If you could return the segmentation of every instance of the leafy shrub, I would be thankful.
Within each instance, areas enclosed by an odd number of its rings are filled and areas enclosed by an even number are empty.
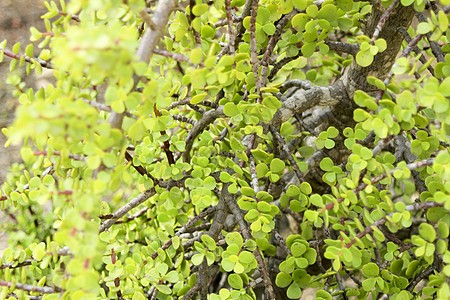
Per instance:
[[[31,29],[31,39],[39,47],[1,44],[0,60],[9,57],[11,71],[18,67],[41,74],[43,68],[53,69],[54,83],[38,90],[29,89],[16,77],[18,108],[14,124],[3,132],[11,143],[24,143],[20,151],[24,163],[13,166],[7,181],[2,187],[1,209],[12,218],[5,225],[12,245],[2,253],[0,298],[39,299],[261,299],[299,299],[306,288],[317,288],[316,299],[380,297],[387,294],[392,299],[449,299],[450,156],[448,152],[450,129],[450,92],[449,1],[427,2],[422,0],[382,1],[241,0],[191,1],[178,3],[174,0],[147,1],[77,0],[46,3],[49,12],[43,16],[47,32]],[[410,27],[415,15],[420,23]]]

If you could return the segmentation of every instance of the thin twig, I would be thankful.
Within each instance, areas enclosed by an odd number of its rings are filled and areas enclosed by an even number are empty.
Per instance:
[[[283,66],[296,59],[303,55],[301,51],[298,51],[300,52],[296,55],[291,57],[285,57],[276,63],[275,64],[271,70],[269,76],[268,75],[268,80],[272,80],[273,78],[276,74]],[[261,64],[263,65],[263,69],[266,62],[265,62]]]
[[[175,120],[182,122],[188,123],[194,125],[197,121],[193,119],[189,118],[185,116],[179,115],[171,115],[171,117]]]
[[[68,154],[68,157],[75,160],[80,161],[86,162],[86,157],[83,157],[79,155],[75,154]],[[46,156],[48,155],[48,151],[41,151],[33,153],[36,156],[41,155]],[[53,151],[53,155],[60,156],[61,156],[61,152],[59,151]]]
[[[212,213],[216,210],[216,206],[212,206],[214,207],[210,207],[188,221],[181,229],[176,232],[174,236],[179,236],[185,232],[187,231],[187,229],[197,222],[199,219],[203,218]],[[164,244],[160,249],[165,250],[169,248],[172,244],[173,240],[173,238],[172,238]],[[157,251],[152,254],[152,259],[155,259],[159,254]]]
[[[78,16],[73,14],[71,15],[71,19],[77,22],[80,22],[80,20]],[[64,12],[60,11],[57,13],[62,16],[67,16],[68,14]]]
[[[371,233],[373,231],[373,227],[379,227],[384,224],[387,220],[387,216],[384,217],[376,221],[367,227],[361,232],[354,237],[349,243],[345,245],[345,248],[350,248],[354,243],[355,245],[356,241],[362,238],[366,235]],[[418,210],[435,207],[442,207],[444,203],[439,203],[431,201],[427,201],[427,202],[416,203],[411,205],[407,205],[405,209],[405,211],[413,211]]]
[[[23,59],[24,57],[25,62],[33,64],[33,63],[37,63],[41,65],[43,68],[52,69],[53,69],[53,65],[49,62],[38,58],[30,58],[29,56],[25,55],[15,54],[15,53],[11,51],[6,49],[0,48],[0,52],[1,50],[4,54],[5,55],[9,57],[20,61],[22,57]]]
[[[412,41],[412,39],[405,28],[401,27],[400,26],[397,30],[401,33],[408,44]],[[419,59],[423,65],[427,63],[427,61],[424,55],[422,55],[421,51],[417,46],[413,46],[412,49],[417,55],[420,55]],[[427,68],[432,76],[434,76],[434,70],[430,64]]]
[[[432,51],[438,62],[445,62],[445,57],[441,48],[437,42],[431,40],[431,34],[429,31],[426,35],[426,36],[428,40]],[[416,16],[419,21],[422,22],[428,22],[427,18],[424,13],[420,12],[416,12]]]
[[[139,205],[145,201],[149,198],[156,194],[156,192],[154,188],[149,189],[143,192],[139,195],[117,210],[113,215],[113,217],[107,220],[103,223],[101,225],[99,229],[100,233],[104,231],[113,225],[116,221],[122,217],[132,209]]]
[[[436,157],[432,157],[421,161],[413,162],[415,163],[407,164],[405,167],[406,169],[413,170],[426,166],[432,165]],[[396,168],[391,170],[387,173],[382,174],[375,177],[370,180],[370,184],[375,184],[379,182],[388,176],[388,174],[391,175],[397,170],[404,170],[402,169]],[[369,185],[368,183],[361,183],[352,191],[356,194],[357,194],[364,189]],[[332,209],[335,205],[335,202],[331,202],[321,209],[319,213],[325,212],[324,211]],[[342,197],[337,199],[338,204],[342,202],[345,198]]]
[[[45,294],[50,294],[59,293],[64,291],[62,288],[58,287],[53,287],[43,286],[45,287],[36,286],[14,282],[11,282],[0,280],[0,286],[11,287],[15,287],[16,289],[20,289],[25,291],[34,292]]]
[[[218,118],[226,116],[223,112],[223,106],[220,106],[216,109],[207,111],[195,124],[190,130],[185,140],[186,145],[185,150],[182,155],[183,161],[188,163],[190,160],[190,152],[192,148],[195,138],[210,124],[214,122]]]
[[[303,174],[300,170],[295,160],[289,150],[285,140],[273,125],[270,125],[269,128],[273,135],[281,146],[281,148],[286,155],[289,161],[289,162],[295,173],[300,182],[304,182],[304,178]]]
[[[267,80],[269,59],[272,55],[276,45],[280,38],[283,29],[287,24],[299,11],[295,9],[289,13],[281,18],[277,23],[275,32],[270,38],[265,52],[263,57],[261,60],[262,69],[261,67],[261,81],[260,86],[263,87],[267,84]]]

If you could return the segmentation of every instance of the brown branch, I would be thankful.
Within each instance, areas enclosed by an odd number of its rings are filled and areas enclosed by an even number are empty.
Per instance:
[[[387,220],[387,216],[384,217],[376,221],[367,227],[361,232],[354,237],[349,243],[345,245],[345,248],[349,248],[356,243],[356,240],[362,238],[373,231],[373,227],[378,227],[384,224]],[[407,205],[405,209],[407,211],[412,211],[425,209],[435,207],[443,207],[443,203],[439,203],[431,201],[427,201],[427,202],[416,203],[411,205]]]
[[[196,121],[196,120],[189,118],[185,116],[179,115],[171,115],[171,117],[175,120],[182,122],[188,123],[194,125],[195,125]]]
[[[80,20],[78,16],[77,15],[73,15],[72,13],[71,18],[71,19],[77,22],[80,22]],[[60,11],[57,13],[62,16],[67,16],[68,14],[64,12]]]
[[[75,160],[80,161],[86,162],[86,158],[76,154],[69,154],[68,157]],[[42,156],[46,156],[48,155],[48,151],[41,151],[33,153],[35,156],[44,155]],[[60,156],[61,156],[61,152],[59,151],[53,151],[53,155]]]
[[[25,55],[15,54],[15,53],[11,51],[6,49],[0,48],[0,52],[1,50],[4,54],[5,55],[9,57],[20,61],[22,57],[23,59],[24,57],[25,62],[33,64],[33,63],[37,63],[41,65],[41,67],[49,69],[53,69],[53,65],[49,62],[38,58],[30,58],[29,56]]]
[[[228,29],[228,33],[230,42],[229,45],[230,45],[229,48],[230,55],[234,55],[235,50],[235,46],[234,44],[235,38],[233,30],[233,19],[231,7],[230,2],[231,4],[231,0],[225,0],[225,8],[227,20]]]
[[[292,57],[285,57],[276,63],[275,64],[271,70],[269,75],[267,79],[271,81],[276,74],[283,66],[296,59],[303,55],[302,53],[299,49],[299,53],[296,55]],[[262,64],[263,68],[262,69],[262,75],[264,75],[263,71],[265,67],[266,61],[265,62],[263,57]]]
[[[408,286],[406,290],[412,293],[415,287],[421,280],[426,279],[432,274],[436,271],[439,273],[441,268],[440,266],[442,263],[442,261],[438,255],[437,256],[435,251],[435,255],[434,260],[432,264],[429,268],[422,272],[418,273]]]
[[[195,18],[193,12],[193,8],[196,4],[196,1],[194,0],[190,0],[189,3],[190,12],[189,19],[196,43],[197,45],[201,45],[201,39],[199,34],[192,26],[192,22],[194,19]]]
[[[237,26],[236,32],[235,36],[236,35],[234,43],[235,46],[238,46],[241,41],[243,35],[245,31],[245,28],[243,24],[243,20],[248,16],[250,16],[251,11],[253,2],[253,0],[246,0],[246,2],[243,9],[240,17],[241,19]]]
[[[401,27],[400,26],[397,30],[401,33],[408,44],[412,41],[412,39],[405,28]],[[423,65],[427,63],[427,61],[424,55],[422,55],[421,51],[417,46],[413,46],[412,49],[417,55],[420,55],[419,59]],[[434,76],[434,70],[431,66],[431,65],[427,67],[427,68],[432,76]]]
[[[146,10],[144,10],[139,13],[141,14],[139,14],[144,21],[151,30],[156,30],[156,26],[152,19],[148,14]]]
[[[261,61],[262,68],[261,69],[261,81],[260,86],[264,86],[267,84],[268,66],[269,59],[272,55],[275,47],[281,35],[283,29],[287,24],[299,11],[295,9],[288,14],[283,16],[276,25],[276,29],[274,34],[270,38],[265,52],[263,57]]]
[[[173,165],[175,162],[173,154],[170,148],[169,140],[167,138],[163,143],[163,149],[167,157],[169,165]],[[161,115],[159,111],[157,110],[156,105],[156,103],[153,107],[154,111],[156,117],[159,117]],[[166,131],[164,130],[163,130],[159,132],[162,136],[166,135]]]
[[[167,51],[168,50],[154,49],[153,52],[155,54],[166,57],[174,59],[176,61],[181,62],[185,62],[195,66],[198,64],[193,64],[188,57],[185,56],[179,53],[175,53]],[[198,66],[202,67],[204,67],[204,64],[201,62],[200,64],[199,62]]]
[[[325,44],[328,45],[330,50],[340,52],[352,54],[354,57],[359,51],[359,45],[357,44],[352,44],[341,42],[330,41],[326,41]]]
[[[303,174],[300,170],[292,154],[291,154],[284,138],[277,130],[274,126],[270,125],[269,128],[273,135],[276,139],[280,145],[282,150],[284,151],[289,161],[289,162],[295,173],[300,182],[305,182]]]
[[[249,161],[250,174],[251,174],[252,181],[252,185],[255,192],[256,195],[259,191],[259,187],[257,175],[256,170],[255,159],[254,161],[253,155],[250,154],[248,157]]]
[[[198,293],[201,287],[201,286],[200,282],[196,282],[192,288],[180,299],[183,300],[187,300],[194,299],[196,294]]]
[[[12,263],[8,263],[0,265],[0,269],[4,269],[8,268],[11,269],[18,268],[30,265],[34,262],[38,262],[37,261],[36,259],[28,259],[16,264],[16,262]]]
[[[304,90],[308,90],[314,87],[311,82],[307,80],[296,79],[292,79],[283,83],[280,88],[280,92],[283,93],[290,88],[295,87],[296,87],[300,88]]]
[[[154,50],[162,35],[169,20],[169,18],[176,5],[179,2],[176,0],[162,0],[158,2],[157,7],[153,16],[152,21],[155,25],[154,30],[148,28],[144,34],[141,40],[136,54],[139,58],[140,61],[148,64],[154,52]],[[121,128],[123,120],[124,113],[117,113],[113,111],[110,116],[108,121],[111,125],[112,128]],[[141,78],[135,74],[133,77],[134,84],[132,90],[135,90]],[[102,94],[102,99],[104,96]]]
[[[442,50],[437,42],[430,40],[431,34],[429,31],[426,35],[426,36],[428,40],[432,51],[438,62],[445,62],[445,57]],[[416,16],[419,21],[422,22],[428,22],[427,18],[424,13],[420,12],[416,12]]]
[[[142,203],[152,196],[156,194],[156,192],[154,188],[145,191],[136,197],[120,208],[114,213],[113,214],[112,218],[109,219],[101,224],[99,231],[100,233],[104,231],[113,225],[119,219],[125,215],[129,211]]]
[[[9,288],[14,287],[17,289],[19,289],[30,292],[35,292],[44,294],[48,294],[59,293],[64,291],[65,290],[59,287],[52,287],[44,286],[44,287],[29,285],[30,284],[25,284],[13,282],[4,281],[0,280],[0,286],[4,286]]]
[[[185,140],[186,144],[185,150],[182,155],[183,161],[188,163],[190,160],[190,152],[192,148],[195,138],[210,124],[214,122],[218,118],[226,116],[223,112],[223,106],[220,106],[216,109],[207,111],[195,124],[190,130]]]
[[[181,229],[176,232],[174,236],[179,236],[187,231],[188,228],[195,224],[198,220],[207,216],[216,211],[216,206],[212,206],[214,207],[210,207],[188,221]],[[169,248],[172,244],[173,240],[173,238],[172,238],[164,244],[160,249],[165,250]],[[157,251],[155,251],[152,255],[152,259],[155,259],[159,255]]]

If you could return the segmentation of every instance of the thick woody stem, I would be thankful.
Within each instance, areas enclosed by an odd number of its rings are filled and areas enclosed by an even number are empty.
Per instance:
[[[401,0],[394,0],[388,8],[381,17],[376,27],[371,39],[370,44],[373,45],[378,38],[383,26],[394,9],[400,1]]]

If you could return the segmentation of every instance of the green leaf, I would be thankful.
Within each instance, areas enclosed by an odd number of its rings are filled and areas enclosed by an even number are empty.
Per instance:
[[[241,277],[239,275],[235,274],[230,274],[228,277],[228,282],[232,288],[237,289],[239,290],[243,288],[243,281]]]
[[[243,244],[243,239],[240,233],[236,232],[232,232],[234,233],[228,233],[225,238],[228,245],[236,245],[239,247],[237,248],[241,248]]]
[[[324,171],[332,171],[332,166],[333,168],[334,164],[330,157],[325,157],[320,163],[320,168]]]
[[[316,295],[316,300],[317,298],[327,300],[332,300],[332,298],[331,294],[324,290],[319,290],[321,289],[317,290]],[[348,296],[350,296],[349,294]]]
[[[306,9],[307,5],[307,1],[305,0],[292,0],[293,5],[297,8],[297,9],[302,10]]]
[[[421,223],[419,226],[419,233],[421,237],[430,242],[434,242],[436,238],[436,232],[433,226],[427,223]]]
[[[134,293],[132,299],[133,300],[143,300],[147,299],[144,295],[143,293],[137,291],[135,292]]]
[[[314,154],[315,150],[313,147],[308,146],[304,146],[299,148],[299,152],[301,155],[301,156],[306,158],[312,156],[310,155]]]
[[[379,268],[375,263],[371,263],[371,262],[363,266],[362,270],[365,276],[370,277],[374,277],[378,276],[379,272]]]
[[[374,286],[375,288],[376,278],[369,278],[365,280],[364,280],[362,284],[363,288],[365,291],[369,291],[373,290]]]
[[[214,38],[216,32],[215,28],[212,27],[208,25],[202,25],[201,30],[201,34],[202,38]],[[191,57],[191,60],[194,64],[194,60],[193,62]],[[199,63],[202,61],[198,62]]]
[[[318,14],[318,10],[319,11],[317,6],[315,5],[309,5],[306,9],[306,11],[307,15],[311,17],[311,18],[315,18]]]
[[[291,22],[293,27],[295,27],[299,30],[302,31],[305,29],[305,25],[306,25],[309,19],[308,15],[303,13],[298,13],[300,14],[297,14],[293,17]]]
[[[301,49],[302,53],[304,57],[311,57],[315,51],[316,47],[316,44],[314,43],[307,43],[305,42]]]
[[[244,251],[239,254],[239,262],[241,262],[243,264],[248,264],[252,263],[255,259],[253,254],[247,251]]]
[[[307,195],[311,194],[312,190],[312,189],[311,185],[307,182],[303,182],[303,184],[302,182],[300,188],[303,193]]]
[[[193,64],[197,64],[201,63],[203,56],[203,52],[201,48],[195,48],[195,49],[191,51],[190,55],[190,59]],[[191,104],[192,102],[192,100],[191,99]],[[197,102],[198,103],[202,101]],[[193,103],[193,104],[197,104],[195,103]]]
[[[240,113],[240,112],[237,106],[232,102],[229,102],[225,104],[224,108],[224,112],[226,116],[232,117]]]
[[[302,293],[302,291],[300,287],[297,283],[293,282],[289,287],[286,294],[290,299],[298,299],[301,297]]]
[[[377,39],[374,44],[378,48],[378,52],[382,52],[387,48],[387,44],[385,40],[381,38],[379,39]]]
[[[25,53],[28,57],[33,57],[34,46],[33,44],[29,44],[26,48]]]
[[[226,172],[221,172],[219,177],[221,181],[225,183],[230,182],[231,178],[231,175]]]
[[[325,19],[331,22],[335,21],[336,20],[338,16],[338,12],[336,6],[333,4],[325,4],[327,5],[323,5],[317,15],[317,18],[321,19]]]
[[[208,249],[212,251],[212,250],[216,249],[216,243],[213,238],[211,238],[208,234],[207,236],[206,234],[201,236],[201,240],[207,245]]]
[[[158,291],[164,294],[169,295],[173,292],[172,291],[168,286],[164,285],[157,285],[156,287]]]
[[[199,253],[192,256],[191,260],[194,265],[200,265],[202,262],[204,258],[204,254],[201,254]]]
[[[374,56],[368,51],[359,51],[356,56],[356,61],[360,66],[365,67],[369,66],[373,62]]]
[[[20,47],[21,43],[19,42],[18,42],[15,44],[14,45],[12,49],[12,52],[15,54],[19,54]]]
[[[281,288],[285,288],[285,287],[289,286],[292,281],[292,280],[291,276],[283,272],[281,272],[277,274],[275,282],[277,286]]]
[[[198,17],[201,16],[207,12],[208,12],[209,8],[209,6],[207,4],[203,3],[199,4],[196,4],[192,9],[193,14]]]
[[[291,247],[291,251],[293,256],[295,257],[299,257],[304,253],[305,253],[307,248],[306,247],[303,243],[294,243]]]
[[[263,24],[262,28],[266,34],[271,35],[273,35],[275,33],[276,29],[275,25],[272,23],[268,23],[264,25]]]
[[[433,27],[428,23],[422,22],[417,25],[417,33],[420,34],[425,34],[433,30]]]
[[[277,158],[275,158],[271,161],[270,166],[270,170],[275,173],[280,173],[284,170],[285,166],[285,163],[281,160]]]
[[[200,93],[202,94],[198,94],[192,97],[190,103],[193,104],[197,104],[203,101],[207,95],[207,93]]]

